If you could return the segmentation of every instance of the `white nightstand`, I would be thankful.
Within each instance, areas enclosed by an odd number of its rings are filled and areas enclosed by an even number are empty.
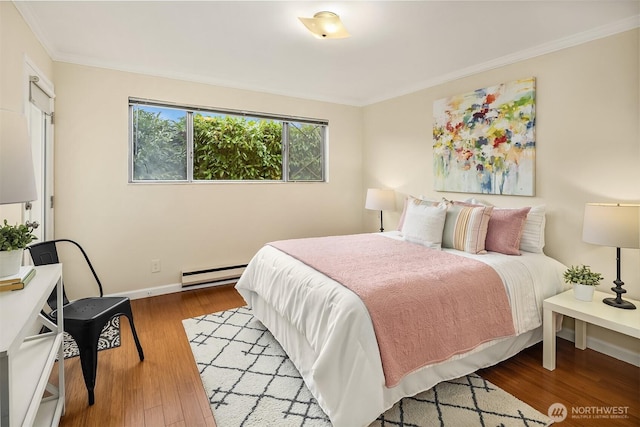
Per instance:
[[[557,326],[555,313],[566,315],[575,319],[575,347],[584,350],[586,346],[586,335],[587,323],[592,324],[640,339],[640,303],[625,297],[624,299],[634,303],[638,309],[632,310],[621,309],[604,304],[601,300],[612,295],[596,291],[592,302],[586,302],[575,299],[573,290],[569,290],[544,300],[543,305],[543,327],[544,331],[543,340],[543,366],[549,370],[554,370],[556,366],[556,334]]]

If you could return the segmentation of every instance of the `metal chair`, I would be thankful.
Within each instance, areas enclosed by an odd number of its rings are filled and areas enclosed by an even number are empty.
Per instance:
[[[127,316],[139,355],[140,361],[144,360],[143,350],[139,341],[135,327],[129,297],[104,297],[102,285],[86,253],[80,245],[74,241],[67,239],[57,239],[27,246],[35,266],[59,263],[58,245],[68,243],[76,246],[84,257],[98,285],[100,297],[90,297],[69,301],[63,286],[63,308],[64,330],[72,336],[78,345],[79,353],[84,379],[88,392],[89,406],[94,404],[94,391],[97,368],[98,341],[102,330],[107,323],[115,316]],[[49,313],[43,313],[55,324],[57,313],[56,292],[55,288],[48,299],[48,304],[53,310]]]

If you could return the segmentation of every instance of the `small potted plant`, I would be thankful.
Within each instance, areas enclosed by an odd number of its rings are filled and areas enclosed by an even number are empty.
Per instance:
[[[22,257],[24,249],[28,244],[37,239],[32,232],[40,225],[36,222],[31,222],[27,221],[26,224],[13,225],[9,225],[5,218],[4,225],[0,227],[0,277],[15,275],[19,272],[22,261]]]
[[[577,266],[572,266],[564,272],[563,276],[566,283],[573,284],[574,294],[576,299],[584,301],[592,301],[595,288],[595,286],[599,285],[603,277],[600,273],[592,271],[588,265],[579,265]]]

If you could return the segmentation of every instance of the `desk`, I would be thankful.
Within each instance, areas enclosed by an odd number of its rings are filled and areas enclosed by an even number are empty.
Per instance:
[[[62,264],[53,264],[36,268],[36,274],[23,290],[0,292],[0,427],[33,426],[56,426],[64,411],[64,356],[62,347],[63,337],[63,324],[63,310],[58,310],[57,326],[40,314],[56,284],[61,284]],[[47,384],[56,360],[56,356],[62,362],[58,364],[58,387]],[[33,326],[36,322],[49,328],[52,332],[28,336],[33,330]],[[62,286],[57,286],[58,307],[62,307]],[[49,392],[46,397],[42,397],[45,389]]]
[[[569,290],[544,300],[543,305],[543,366],[549,370],[554,370],[556,366],[556,342],[557,318],[556,313],[575,318],[575,347],[584,350],[586,346],[586,336],[587,324],[592,324],[640,339],[640,309],[630,310],[617,308],[604,304],[602,300],[613,295],[596,291],[592,302],[587,302],[574,299],[573,290]],[[635,301],[628,298],[623,298],[630,301],[640,308],[640,302]]]

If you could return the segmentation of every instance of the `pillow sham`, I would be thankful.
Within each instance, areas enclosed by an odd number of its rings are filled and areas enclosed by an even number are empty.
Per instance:
[[[520,250],[520,244],[524,226],[528,213],[531,209],[529,206],[524,208],[508,209],[494,208],[489,221],[488,226],[485,244],[485,249],[488,251],[498,252],[508,255],[521,255]]]
[[[401,231],[404,239],[410,242],[417,243],[435,249],[441,249],[443,231],[447,209],[445,204],[434,204],[416,199],[413,199],[406,202],[406,211]]]
[[[449,205],[446,216],[442,239],[442,247],[460,250],[474,254],[486,253],[485,244],[489,220],[493,209],[491,206],[473,206],[463,203],[455,202]]]
[[[520,250],[535,253],[543,253],[543,249],[545,245],[545,233],[546,217],[545,212],[547,208],[543,205],[532,207],[527,216],[523,229],[522,237],[520,243]]]

